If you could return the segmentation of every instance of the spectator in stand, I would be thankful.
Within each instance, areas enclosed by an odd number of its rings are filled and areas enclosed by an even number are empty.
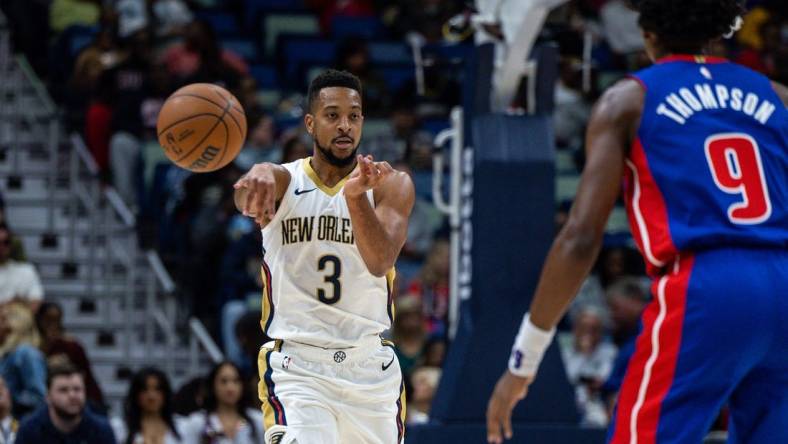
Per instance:
[[[370,17],[374,16],[374,0],[305,0],[306,5],[318,14],[321,29],[325,35],[330,34],[331,28],[331,23],[334,17],[338,16],[357,17]]]
[[[219,82],[224,84],[228,89],[233,90],[239,86],[241,76],[248,76],[248,66],[244,60],[230,51],[221,48],[214,30],[208,22],[197,19],[187,25],[185,31],[185,41],[171,46],[164,54],[162,60],[166,66],[169,73],[185,84],[197,81]]]
[[[408,398],[407,415],[406,422],[408,425],[421,424],[426,424],[429,420],[430,408],[441,377],[441,368],[424,366],[416,368],[411,375],[410,379],[411,393]]]
[[[160,370],[153,368],[144,368],[137,372],[132,379],[124,404],[124,420],[117,418],[113,419],[112,424],[118,444],[179,444],[183,442],[178,427],[178,423],[173,413],[172,400],[172,392],[167,376]]]
[[[25,300],[33,306],[37,305],[41,300],[43,296],[43,289],[37,272],[32,264],[26,262],[18,261],[12,259],[12,251],[14,244],[14,236],[7,226],[0,224],[0,305],[15,299]]]
[[[582,64],[581,60],[569,57],[561,57],[559,64],[559,76],[554,93],[555,99],[555,109],[553,115],[553,123],[556,142],[557,147],[572,150],[578,150],[582,148],[585,126],[590,115],[591,107],[584,95],[581,88],[582,76],[581,72]]]
[[[412,296],[405,296],[398,299],[395,305],[397,311],[391,332],[396,347],[395,351],[404,375],[409,376],[422,359],[427,336],[420,300]]]
[[[74,25],[91,26],[97,24],[101,11],[101,2],[94,0],[54,0],[51,4],[49,12],[50,28],[54,34],[58,34],[67,28]]]
[[[416,112],[416,101],[409,97],[404,95],[393,100],[389,117],[390,129],[365,142],[365,149],[377,159],[392,163],[404,161],[409,153],[413,152],[415,145],[432,147],[432,134],[421,129],[421,122]]]
[[[610,309],[611,318],[613,325],[613,330],[612,334],[615,344],[621,347],[635,338],[638,332],[641,314],[650,299],[649,295],[640,279],[632,277],[622,277],[614,282],[607,290],[607,303]]]
[[[0,444],[14,444],[19,425],[17,420],[12,413],[12,404],[11,395],[4,379],[0,376]]]
[[[613,283],[607,290],[607,302],[610,308],[611,319],[613,324],[612,337],[613,341],[618,347],[618,352],[609,376],[602,388],[602,395],[607,401],[609,416],[611,414],[629,362],[634,351],[636,338],[641,328],[640,323],[641,315],[648,303],[650,298],[642,283],[638,278],[624,277]]]
[[[36,325],[41,336],[41,342],[40,349],[49,362],[50,366],[65,361],[79,370],[84,376],[87,400],[94,413],[104,413],[106,409],[102,392],[93,374],[89,360],[82,345],[74,338],[66,336],[62,321],[63,313],[62,308],[55,302],[44,302],[37,311],[35,317]]]
[[[144,29],[136,32],[124,41],[124,48],[127,54],[119,64],[104,72],[105,79],[112,91],[111,96],[115,105],[112,117],[112,134],[109,145],[109,161],[114,185],[120,195],[132,208],[136,207],[139,182],[138,173],[140,162],[142,137],[144,129],[141,109],[149,83],[148,76],[151,67],[150,60],[151,47],[150,34]]]
[[[254,164],[266,162],[280,163],[282,158],[282,149],[276,141],[276,130],[273,118],[267,114],[257,114],[247,113],[250,132],[244,146],[235,161],[236,164],[240,169],[245,171],[251,168]]]
[[[243,389],[255,394],[259,386],[260,378],[257,366],[257,360],[261,345],[266,343],[272,340],[263,331],[260,327],[260,309],[248,311],[235,323],[235,336],[242,354],[240,368],[245,388]],[[252,396],[252,404],[255,409],[261,409],[262,403],[258,396]]]
[[[362,96],[365,117],[378,117],[384,115],[390,105],[390,95],[385,80],[372,68],[367,44],[365,40],[357,37],[349,37],[340,42],[336,54],[335,69],[347,71],[359,77],[363,85]]]
[[[442,27],[449,19],[462,10],[461,3],[448,0],[404,0],[398,2],[398,6],[389,10],[389,21],[392,25],[395,32],[402,36],[412,32],[419,34],[428,43],[436,43],[443,40]]]
[[[286,163],[307,157],[312,154],[307,145],[301,137],[297,136],[292,136],[287,138],[283,144],[282,163]]]
[[[760,49],[750,48],[744,49],[739,55],[736,62],[762,73],[770,77],[775,78],[778,73],[778,60],[780,60],[780,55],[788,51],[785,47],[788,43],[788,38],[783,38],[782,33],[783,25],[788,26],[788,23],[778,18],[773,18],[761,24],[759,30],[761,45]]]
[[[183,34],[187,26],[193,19],[193,15],[189,8],[189,2],[181,0],[147,0],[149,12],[153,19],[152,27],[155,31],[157,40],[161,40],[179,36]]]
[[[417,194],[413,209],[409,219],[407,238],[402,250],[399,260],[408,259],[416,261],[420,261],[424,259],[432,246],[435,233],[438,230],[444,225],[446,218],[433,204]],[[406,163],[402,162],[393,164],[395,169],[406,173],[412,176],[412,171]]]
[[[84,135],[85,143],[92,155],[99,169],[100,179],[109,184],[111,175],[110,162],[110,144],[113,133],[112,131],[114,90],[111,78],[102,74],[97,81],[97,84],[90,97],[87,107],[85,117]]]
[[[407,294],[416,297],[422,306],[422,312],[425,318],[428,334],[435,335],[446,335],[449,298],[450,245],[447,239],[436,239],[433,243],[424,265],[418,276],[408,285]]]
[[[601,387],[610,374],[616,354],[616,346],[604,340],[604,313],[591,305],[580,310],[575,318],[570,340],[561,347],[562,356],[569,381],[575,386],[577,404],[581,414],[581,424],[602,427],[608,424],[607,407],[600,394]]]
[[[76,368],[66,365],[51,367],[47,379],[47,405],[39,409],[23,421],[18,430],[16,444],[70,443],[91,444],[115,444],[116,442],[111,428],[105,419],[95,415],[85,408],[85,401],[84,382],[81,374]]]
[[[40,343],[40,339],[34,323],[31,311],[24,303],[12,302],[0,308],[0,374],[4,379],[12,395],[15,416],[20,418],[43,405],[46,394],[45,380],[46,376],[46,366],[44,358],[38,347]]]
[[[11,260],[22,262],[26,261],[26,257],[23,244],[20,238],[12,234],[11,239],[10,251],[9,255]],[[0,194],[0,229],[7,229],[7,222],[5,204],[1,192]],[[0,266],[2,265],[2,261],[0,259]],[[0,258],[2,258],[2,253],[0,253]]]
[[[440,336],[433,336],[429,338],[424,347],[422,365],[428,367],[433,367],[442,368],[448,348],[448,344],[445,338]]]
[[[264,436],[262,411],[250,408],[250,402],[251,394],[244,389],[239,369],[233,363],[226,361],[215,366],[207,377],[204,406],[204,410],[192,414],[184,422],[182,430],[184,443],[218,444],[256,444],[262,442]]]

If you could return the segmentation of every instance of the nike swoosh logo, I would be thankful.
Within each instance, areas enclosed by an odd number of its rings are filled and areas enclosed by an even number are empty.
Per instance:
[[[312,188],[314,189],[302,190],[296,189],[295,191],[295,195],[299,195],[311,192],[316,190],[316,188]]]
[[[388,364],[382,364],[382,370],[385,371],[391,366],[396,358],[396,355],[395,355]]]

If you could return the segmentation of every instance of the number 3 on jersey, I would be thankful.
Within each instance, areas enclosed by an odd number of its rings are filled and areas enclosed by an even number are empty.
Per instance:
[[[727,210],[727,214],[730,221],[735,224],[750,225],[764,222],[770,217],[772,210],[759,149],[755,140],[750,135],[739,133],[725,133],[711,136],[705,140],[705,155],[715,183],[718,188],[726,193],[740,195],[742,200],[729,206]]]
[[[341,283],[339,279],[341,274],[341,261],[337,256],[331,255],[324,255],[319,258],[317,266],[318,271],[326,271],[330,262],[332,266],[329,274],[324,277],[324,282],[331,284],[331,296],[328,296],[328,292],[323,288],[318,288],[317,293],[318,299],[322,302],[330,305],[338,302],[341,296]]]

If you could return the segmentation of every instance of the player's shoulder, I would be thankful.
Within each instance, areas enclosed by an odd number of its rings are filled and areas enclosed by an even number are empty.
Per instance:
[[[645,88],[636,78],[630,77],[626,77],[616,82],[605,91],[595,105],[594,114],[596,118],[600,118],[611,121],[617,121],[624,118],[639,116],[642,111],[645,93]]]

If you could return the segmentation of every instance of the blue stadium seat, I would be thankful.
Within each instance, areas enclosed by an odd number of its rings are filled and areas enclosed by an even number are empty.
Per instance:
[[[222,48],[231,51],[240,56],[248,63],[254,63],[259,59],[256,45],[252,41],[238,38],[239,39],[222,39],[221,44]]]
[[[336,46],[335,42],[321,39],[311,38],[305,38],[296,36],[282,35],[279,40],[280,61],[282,62],[282,78],[292,87],[297,88],[301,88],[304,81],[304,75],[308,71],[309,67],[317,65],[322,66],[332,65],[334,61]]]
[[[401,42],[393,42],[379,41],[377,42],[370,42],[368,46],[370,58],[373,64],[413,64],[413,59],[411,49],[405,44]]]
[[[210,23],[219,38],[228,37],[235,37],[239,35],[240,28],[234,16],[228,13],[213,11],[197,11],[196,16],[200,19],[202,19]]]
[[[342,39],[348,37],[360,37],[366,39],[373,39],[383,37],[385,29],[380,21],[377,17],[361,17],[335,16],[331,22],[331,35],[336,39]]]
[[[269,65],[258,64],[250,66],[250,74],[256,81],[258,89],[262,88],[269,89],[275,89],[279,88],[278,76],[276,70],[273,66]]]
[[[395,93],[401,89],[407,82],[415,78],[415,67],[406,65],[397,65],[393,66],[389,65],[387,66],[379,66],[378,70],[388,86],[389,91]]]
[[[473,45],[463,44],[427,44],[422,49],[425,57],[432,56],[445,63],[459,63],[469,59],[473,49]]]

